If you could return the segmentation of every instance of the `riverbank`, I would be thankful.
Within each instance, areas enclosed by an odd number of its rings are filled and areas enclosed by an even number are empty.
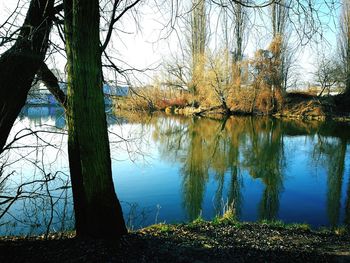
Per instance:
[[[312,120],[324,121],[325,120],[332,120],[346,122],[350,122],[350,102],[348,98],[342,95],[317,97],[318,96],[303,92],[291,92],[286,94],[280,107],[277,111],[273,111],[272,108],[266,107],[266,109],[251,106],[252,102],[251,101],[247,102],[237,103],[229,108],[225,109],[221,106],[201,106],[198,102],[194,107],[192,103],[186,104],[184,100],[174,99],[167,104],[150,104],[154,106],[149,109],[148,104],[144,104],[139,101],[136,103],[127,100],[123,102],[119,100],[115,101],[117,113],[123,112],[138,111],[164,112],[169,115],[200,116],[214,118],[223,118],[228,115],[240,116],[243,115],[273,116],[277,118]]]
[[[350,262],[350,236],[348,232],[340,229],[336,231],[313,231],[304,225],[284,225],[280,223],[269,224],[265,223],[243,223],[221,220],[209,222],[198,220],[189,224],[166,225],[162,224],[156,225],[132,232],[123,238],[119,245],[100,240],[78,239],[74,237],[74,233],[53,234],[46,240],[42,237],[21,238],[17,237],[4,237],[0,239],[0,262],[168,262],[194,262],[198,263],[205,262]]]
[[[341,95],[320,97],[310,95],[306,93],[288,93],[285,99],[285,103],[282,109],[273,115],[278,118],[300,119],[311,120],[327,120],[344,121],[349,122],[350,120],[349,102],[348,102],[347,98]]]

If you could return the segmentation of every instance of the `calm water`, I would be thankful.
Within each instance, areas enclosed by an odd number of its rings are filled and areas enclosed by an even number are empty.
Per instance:
[[[223,213],[227,206],[232,206],[238,218],[245,221],[270,220],[280,220],[287,222],[308,223],[315,227],[326,226],[350,225],[350,165],[349,150],[350,124],[329,122],[280,121],[268,118],[233,117],[225,121],[195,118],[157,116],[131,116],[124,118],[108,116],[113,164],[113,176],[118,196],[122,203],[126,221],[130,228],[137,228],[158,222],[185,222],[201,216],[210,219]],[[0,234],[32,234],[43,233],[48,229],[55,231],[72,228],[74,224],[66,147],[65,122],[62,110],[58,108],[28,107],[21,113],[11,135],[19,137],[33,130],[38,132],[34,135],[25,136],[14,143],[11,150],[4,153],[1,159],[3,166],[0,184]],[[17,195],[17,199],[13,204],[10,198]]]

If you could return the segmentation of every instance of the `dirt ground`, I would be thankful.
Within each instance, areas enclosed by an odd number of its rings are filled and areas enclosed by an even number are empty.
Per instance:
[[[68,234],[51,234],[47,240],[40,236],[31,238],[15,237],[3,237],[0,241],[0,262],[168,262],[192,262],[196,263],[207,262],[335,262],[350,262],[350,235],[346,233],[339,234],[329,231],[317,232],[299,227],[288,228],[263,224],[247,223],[225,224],[215,224],[211,222],[202,222],[197,224],[167,225],[158,225],[132,232],[126,236],[118,243],[109,241],[75,238],[74,233]]]

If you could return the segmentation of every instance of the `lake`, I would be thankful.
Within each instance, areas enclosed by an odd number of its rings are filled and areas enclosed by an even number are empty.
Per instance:
[[[283,121],[265,117],[231,117],[224,121],[206,118],[157,115],[133,115],[118,117],[109,114],[107,119],[110,135],[113,177],[117,194],[121,201],[127,226],[134,229],[161,222],[171,223],[192,221],[200,216],[206,219],[212,219],[231,208],[240,221],[280,220],[287,223],[306,223],[316,228],[324,226],[333,227],[350,224],[350,166],[349,149],[350,125],[346,123],[288,120]],[[29,235],[74,228],[74,219],[72,197],[70,186],[64,113],[62,109],[54,107],[27,107],[23,109],[14,126],[9,141],[16,139],[2,155],[0,162],[0,235],[21,234]]]

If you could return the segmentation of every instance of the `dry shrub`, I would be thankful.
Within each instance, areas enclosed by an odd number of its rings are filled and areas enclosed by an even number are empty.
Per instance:
[[[159,109],[164,109],[170,107],[175,107],[182,108],[187,106],[188,104],[188,102],[186,98],[180,97],[178,98],[166,99],[162,99],[156,102],[158,103],[156,104]]]
[[[254,90],[252,86],[246,86],[244,87],[236,88],[232,89],[228,100],[228,104],[232,112],[245,112],[247,113],[250,112],[252,104],[254,100]]]
[[[162,109],[164,109],[169,106],[168,102],[166,101],[168,100],[162,99],[156,102],[157,108]]]
[[[258,92],[256,100],[256,110],[261,112],[264,114],[271,114],[272,112],[281,110],[283,106],[283,101],[284,101],[282,93],[280,90],[272,91],[269,89],[265,87]]]
[[[206,76],[205,68],[207,59],[205,54],[196,54],[195,63],[195,65],[192,65],[192,74],[191,83],[189,83],[189,90],[192,94],[197,95],[198,95],[199,91],[205,84],[205,74]]]
[[[141,97],[134,94],[132,95],[127,96],[129,97],[122,98],[118,98],[114,100],[114,103],[117,109],[122,109],[134,111],[147,111],[149,107],[149,102],[145,99]]]
[[[274,54],[274,57],[280,57],[282,50],[283,43],[283,39],[281,35],[277,35],[272,41],[269,46],[269,50]]]
[[[208,86],[201,86],[200,88],[200,92],[198,95],[198,101],[199,101],[201,106],[205,108],[208,108],[212,106],[216,106],[221,104],[213,90]]]
[[[157,109],[163,110],[168,109],[168,110],[183,109],[197,102],[204,108],[208,108],[216,106],[221,106],[226,107],[232,111],[247,112],[257,111],[267,114],[282,109],[283,101],[283,95],[281,91],[281,76],[280,72],[281,58],[280,60],[283,44],[283,40],[280,36],[276,36],[272,41],[267,50],[257,50],[254,60],[233,62],[230,53],[226,50],[222,50],[214,54],[197,55],[191,72],[191,82],[187,84],[188,88],[188,92],[179,93],[178,91],[171,91],[163,89],[155,89],[156,93],[150,90],[145,96],[152,101]],[[139,103],[144,107],[144,103]]]
[[[169,106],[182,107],[184,107],[188,105],[188,102],[186,98],[182,98],[181,97],[177,98],[174,98],[169,100]]]
[[[272,93],[269,89],[265,88],[263,88],[258,94],[256,100],[256,109],[265,114],[269,114],[273,109],[273,98]]]
[[[227,50],[222,50],[215,54],[209,54],[207,59],[207,63],[203,77],[199,83],[198,96],[201,106],[206,107],[218,106],[221,105],[225,107],[230,96],[231,91],[234,87],[240,85],[240,78],[233,79],[233,73],[238,74],[238,65],[232,65],[231,56]]]
[[[279,89],[274,92],[275,108],[278,112],[279,111],[283,108],[284,102],[284,97],[282,93],[281,89]]]
[[[184,107],[193,101],[193,97],[186,91],[177,89],[173,89],[165,87],[161,88],[157,86],[150,86],[137,89],[136,92],[131,92],[131,94],[127,97],[115,100],[115,104],[117,108],[124,109],[139,111],[146,111],[154,109],[159,110],[163,110],[169,107]]]

